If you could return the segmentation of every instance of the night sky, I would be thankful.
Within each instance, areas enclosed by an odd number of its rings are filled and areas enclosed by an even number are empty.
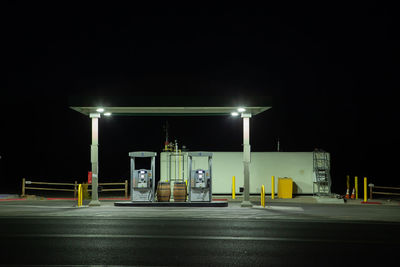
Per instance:
[[[368,176],[376,185],[399,185],[397,176],[398,108],[394,91],[398,84],[399,40],[396,15],[393,7],[384,5],[379,1],[364,1],[359,4],[289,4],[261,6],[181,6],[177,8],[169,6],[111,6],[53,5],[10,1],[3,4],[1,17],[2,63],[0,106],[1,137],[0,142],[0,193],[19,193],[21,177],[51,181],[84,181],[90,168],[91,127],[89,118],[68,108],[70,96],[89,94],[95,97],[148,96],[150,102],[153,95],[192,96],[206,101],[214,96],[222,96],[229,100],[249,96],[272,96],[273,108],[251,119],[251,139],[252,151],[277,151],[276,143],[279,138],[282,151],[313,151],[315,147],[331,152],[333,189],[337,193],[343,193],[346,175]],[[242,120],[228,117],[113,117],[100,120],[100,179],[117,180],[129,177],[129,151],[140,150],[161,151],[165,137],[163,126],[168,119],[171,138],[193,150],[242,151]],[[195,125],[208,125],[208,130],[200,134],[193,130]]]

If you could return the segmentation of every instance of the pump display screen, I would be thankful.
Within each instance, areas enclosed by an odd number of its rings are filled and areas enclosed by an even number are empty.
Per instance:
[[[203,175],[201,174],[198,175],[199,178],[203,178]]]

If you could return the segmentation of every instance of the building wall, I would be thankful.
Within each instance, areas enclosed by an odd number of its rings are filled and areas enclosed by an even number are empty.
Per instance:
[[[289,177],[293,179],[294,185],[294,193],[303,194],[313,194],[313,152],[251,152],[250,179],[250,193],[260,193],[262,183],[265,187],[266,193],[271,193],[271,176],[275,176],[275,191],[277,194],[278,181],[278,177]],[[239,187],[243,186],[243,152],[213,152],[212,170],[213,172],[212,189],[214,194],[231,194],[232,175],[236,177],[236,192],[239,192]],[[179,157],[171,156],[171,175],[169,176],[169,169],[168,162],[170,152],[161,152],[161,180],[174,180],[175,176],[182,179],[187,179],[188,174],[187,155],[183,152],[179,164]],[[193,158],[193,169],[202,168],[207,168],[207,158]],[[179,166],[181,173],[179,177]]]

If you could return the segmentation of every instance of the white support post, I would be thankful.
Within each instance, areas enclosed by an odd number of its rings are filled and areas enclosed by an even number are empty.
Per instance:
[[[250,145],[250,122],[251,114],[249,113],[242,113],[241,117],[243,118],[243,154],[244,176],[244,196],[243,200],[241,204],[241,207],[252,207],[252,203],[250,201],[250,168],[249,170],[251,160],[250,157],[251,150]]]
[[[89,204],[89,206],[100,206],[100,203],[98,197],[98,169],[99,171],[98,164],[98,126],[100,115],[100,113],[90,113],[90,117],[92,120],[92,137],[91,154],[92,176],[92,199]]]

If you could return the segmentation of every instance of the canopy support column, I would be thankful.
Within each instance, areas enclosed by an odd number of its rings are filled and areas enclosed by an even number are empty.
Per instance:
[[[98,198],[98,144],[98,126],[100,115],[100,113],[90,113],[90,117],[92,120],[92,135],[91,156],[92,178],[92,199],[89,204],[89,206],[100,206],[100,202]]]
[[[243,154],[244,176],[244,196],[243,200],[241,204],[241,207],[252,207],[252,203],[250,201],[250,160],[251,162],[250,155],[251,151],[250,144],[250,122],[251,114],[249,113],[242,113],[241,117],[243,118]]]

